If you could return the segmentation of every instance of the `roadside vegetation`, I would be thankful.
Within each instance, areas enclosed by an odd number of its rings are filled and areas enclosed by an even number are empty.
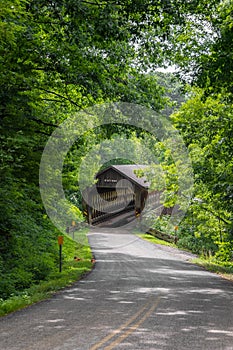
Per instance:
[[[49,273],[44,280],[33,284],[28,288],[16,291],[7,299],[0,299],[0,316],[2,316],[30,305],[48,298],[58,291],[65,287],[69,286],[83,277],[93,268],[93,259],[91,251],[86,237],[84,246],[78,243],[66,235],[64,241],[62,251],[62,271],[59,273],[59,262],[57,258],[57,263],[53,270],[49,272]],[[83,230],[82,236],[85,236],[87,230]],[[59,249],[57,245],[57,255],[59,255]]]

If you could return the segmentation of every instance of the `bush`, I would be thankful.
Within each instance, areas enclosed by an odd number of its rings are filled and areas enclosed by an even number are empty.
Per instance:
[[[14,281],[10,275],[0,275],[0,291],[1,299],[6,299],[11,295],[15,293],[16,291],[14,283]]]
[[[10,275],[9,273],[9,276],[13,282],[14,283],[14,287],[16,291],[21,291],[27,288],[31,285],[32,281],[33,274],[31,272],[27,271],[21,266],[19,267],[14,269]]]
[[[220,261],[223,262],[228,262],[233,261],[233,247],[232,242],[222,242],[218,244],[219,246],[219,248],[215,255],[215,259]]]
[[[30,258],[30,261],[28,261],[26,267],[28,271],[32,274],[32,281],[36,283],[42,280],[45,280],[48,275],[55,269],[55,262],[54,262],[49,254],[37,254]]]

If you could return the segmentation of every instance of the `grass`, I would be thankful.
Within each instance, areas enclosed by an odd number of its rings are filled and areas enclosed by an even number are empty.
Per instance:
[[[40,284],[34,285],[24,291],[10,297],[9,299],[5,300],[0,299],[0,317],[18,310],[40,301],[44,300],[50,297],[58,291],[65,287],[69,286],[81,278],[92,269],[93,265],[92,260],[92,255],[86,235],[87,230],[83,229],[81,233],[82,237],[82,244],[78,243],[66,235],[64,238],[64,242],[62,252],[64,263],[62,266],[62,271],[60,274],[59,267],[56,271],[49,275],[46,281],[42,281]],[[81,259],[79,260],[74,260],[75,256]],[[76,234],[80,235],[80,231]]]
[[[144,239],[155,244],[157,244],[173,247],[177,248],[177,246],[173,243],[168,242],[160,239],[149,234],[145,234],[139,233],[137,235],[143,239]]]
[[[228,263],[228,264],[220,262],[217,262],[212,259],[207,259],[200,257],[201,258],[194,259],[193,258],[191,262],[200,266],[211,272],[213,272],[220,275],[222,277],[231,281],[233,281],[233,263]]]
[[[231,262],[227,263],[219,262],[215,261],[214,258],[210,259],[202,258],[204,257],[201,257],[193,259],[190,262],[202,267],[211,272],[218,274],[222,277],[231,281],[233,281],[233,263]],[[138,233],[138,236],[152,243],[157,244],[173,247],[180,249],[178,246],[173,243],[170,243],[157,238],[149,234],[144,234]]]

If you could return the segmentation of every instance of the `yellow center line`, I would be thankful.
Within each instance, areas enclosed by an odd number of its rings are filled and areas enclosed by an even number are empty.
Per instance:
[[[132,333],[151,315],[158,305],[160,300],[160,297],[159,297],[156,302],[147,312],[138,322],[130,326],[131,327],[122,334],[114,341],[108,346],[103,349],[105,350],[110,350],[114,348],[115,346],[119,344]]]
[[[112,333],[105,337],[99,342],[92,346],[89,350],[96,350],[101,346],[106,343],[118,334],[125,328],[128,326],[140,316],[148,307],[151,303],[151,300],[149,300],[139,311],[130,318],[127,322],[117,329]],[[138,325],[137,323],[137,327],[149,316],[148,312],[151,314],[158,304],[159,300],[157,300],[157,303],[152,306],[142,319],[141,318]],[[120,338],[119,336],[116,341]],[[151,311],[152,307],[154,309]],[[133,330],[129,334],[133,332],[134,328]],[[123,340],[122,338],[121,342]],[[131,330],[132,326],[130,329]],[[123,335],[125,334],[124,332]]]
[[[147,308],[150,303],[150,301],[149,301],[135,314],[124,324],[119,328],[112,333],[107,336],[104,338],[99,342],[90,348],[89,350],[94,350],[98,349],[98,348],[109,340],[111,339],[118,334],[131,323]]]

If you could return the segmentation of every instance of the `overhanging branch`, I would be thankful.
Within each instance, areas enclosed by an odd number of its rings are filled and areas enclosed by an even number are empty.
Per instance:
[[[83,107],[76,102],[71,99],[60,94],[53,91],[52,91],[39,87],[38,89],[47,93],[50,94],[54,95],[60,98],[70,102],[72,104],[80,108],[81,108]]]

